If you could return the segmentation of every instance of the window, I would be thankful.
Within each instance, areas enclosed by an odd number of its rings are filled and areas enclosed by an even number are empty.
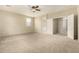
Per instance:
[[[26,18],[26,26],[30,27],[32,24],[32,19],[30,18]]]

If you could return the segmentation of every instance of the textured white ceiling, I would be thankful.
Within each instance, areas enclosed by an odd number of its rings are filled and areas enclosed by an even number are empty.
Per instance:
[[[65,5],[39,5],[39,7],[41,10],[42,11],[33,13],[31,9],[30,5],[11,5],[8,7],[5,5],[0,5],[0,10],[7,10],[5,11],[13,12],[21,14],[32,17],[35,16],[35,17],[38,16],[44,15],[44,14],[57,12],[65,9],[72,8],[75,6]]]

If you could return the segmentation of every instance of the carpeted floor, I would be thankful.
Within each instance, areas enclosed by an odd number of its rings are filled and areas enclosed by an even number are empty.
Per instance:
[[[20,35],[5,37],[1,37],[0,40],[0,52],[3,53],[1,52],[12,53],[73,53],[71,52],[75,53],[73,52],[79,52],[79,41],[78,40],[74,40],[70,39],[65,36],[57,35],[49,35],[34,33],[30,34],[22,35]]]

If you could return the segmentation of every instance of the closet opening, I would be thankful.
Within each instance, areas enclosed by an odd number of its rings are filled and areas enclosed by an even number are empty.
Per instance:
[[[55,18],[53,21],[53,34],[64,35],[66,36],[67,34],[67,19],[59,18]]]

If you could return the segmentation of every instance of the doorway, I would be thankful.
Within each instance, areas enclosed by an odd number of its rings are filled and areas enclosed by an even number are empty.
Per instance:
[[[67,19],[61,18],[55,18],[53,21],[53,34],[66,35],[67,35]]]

